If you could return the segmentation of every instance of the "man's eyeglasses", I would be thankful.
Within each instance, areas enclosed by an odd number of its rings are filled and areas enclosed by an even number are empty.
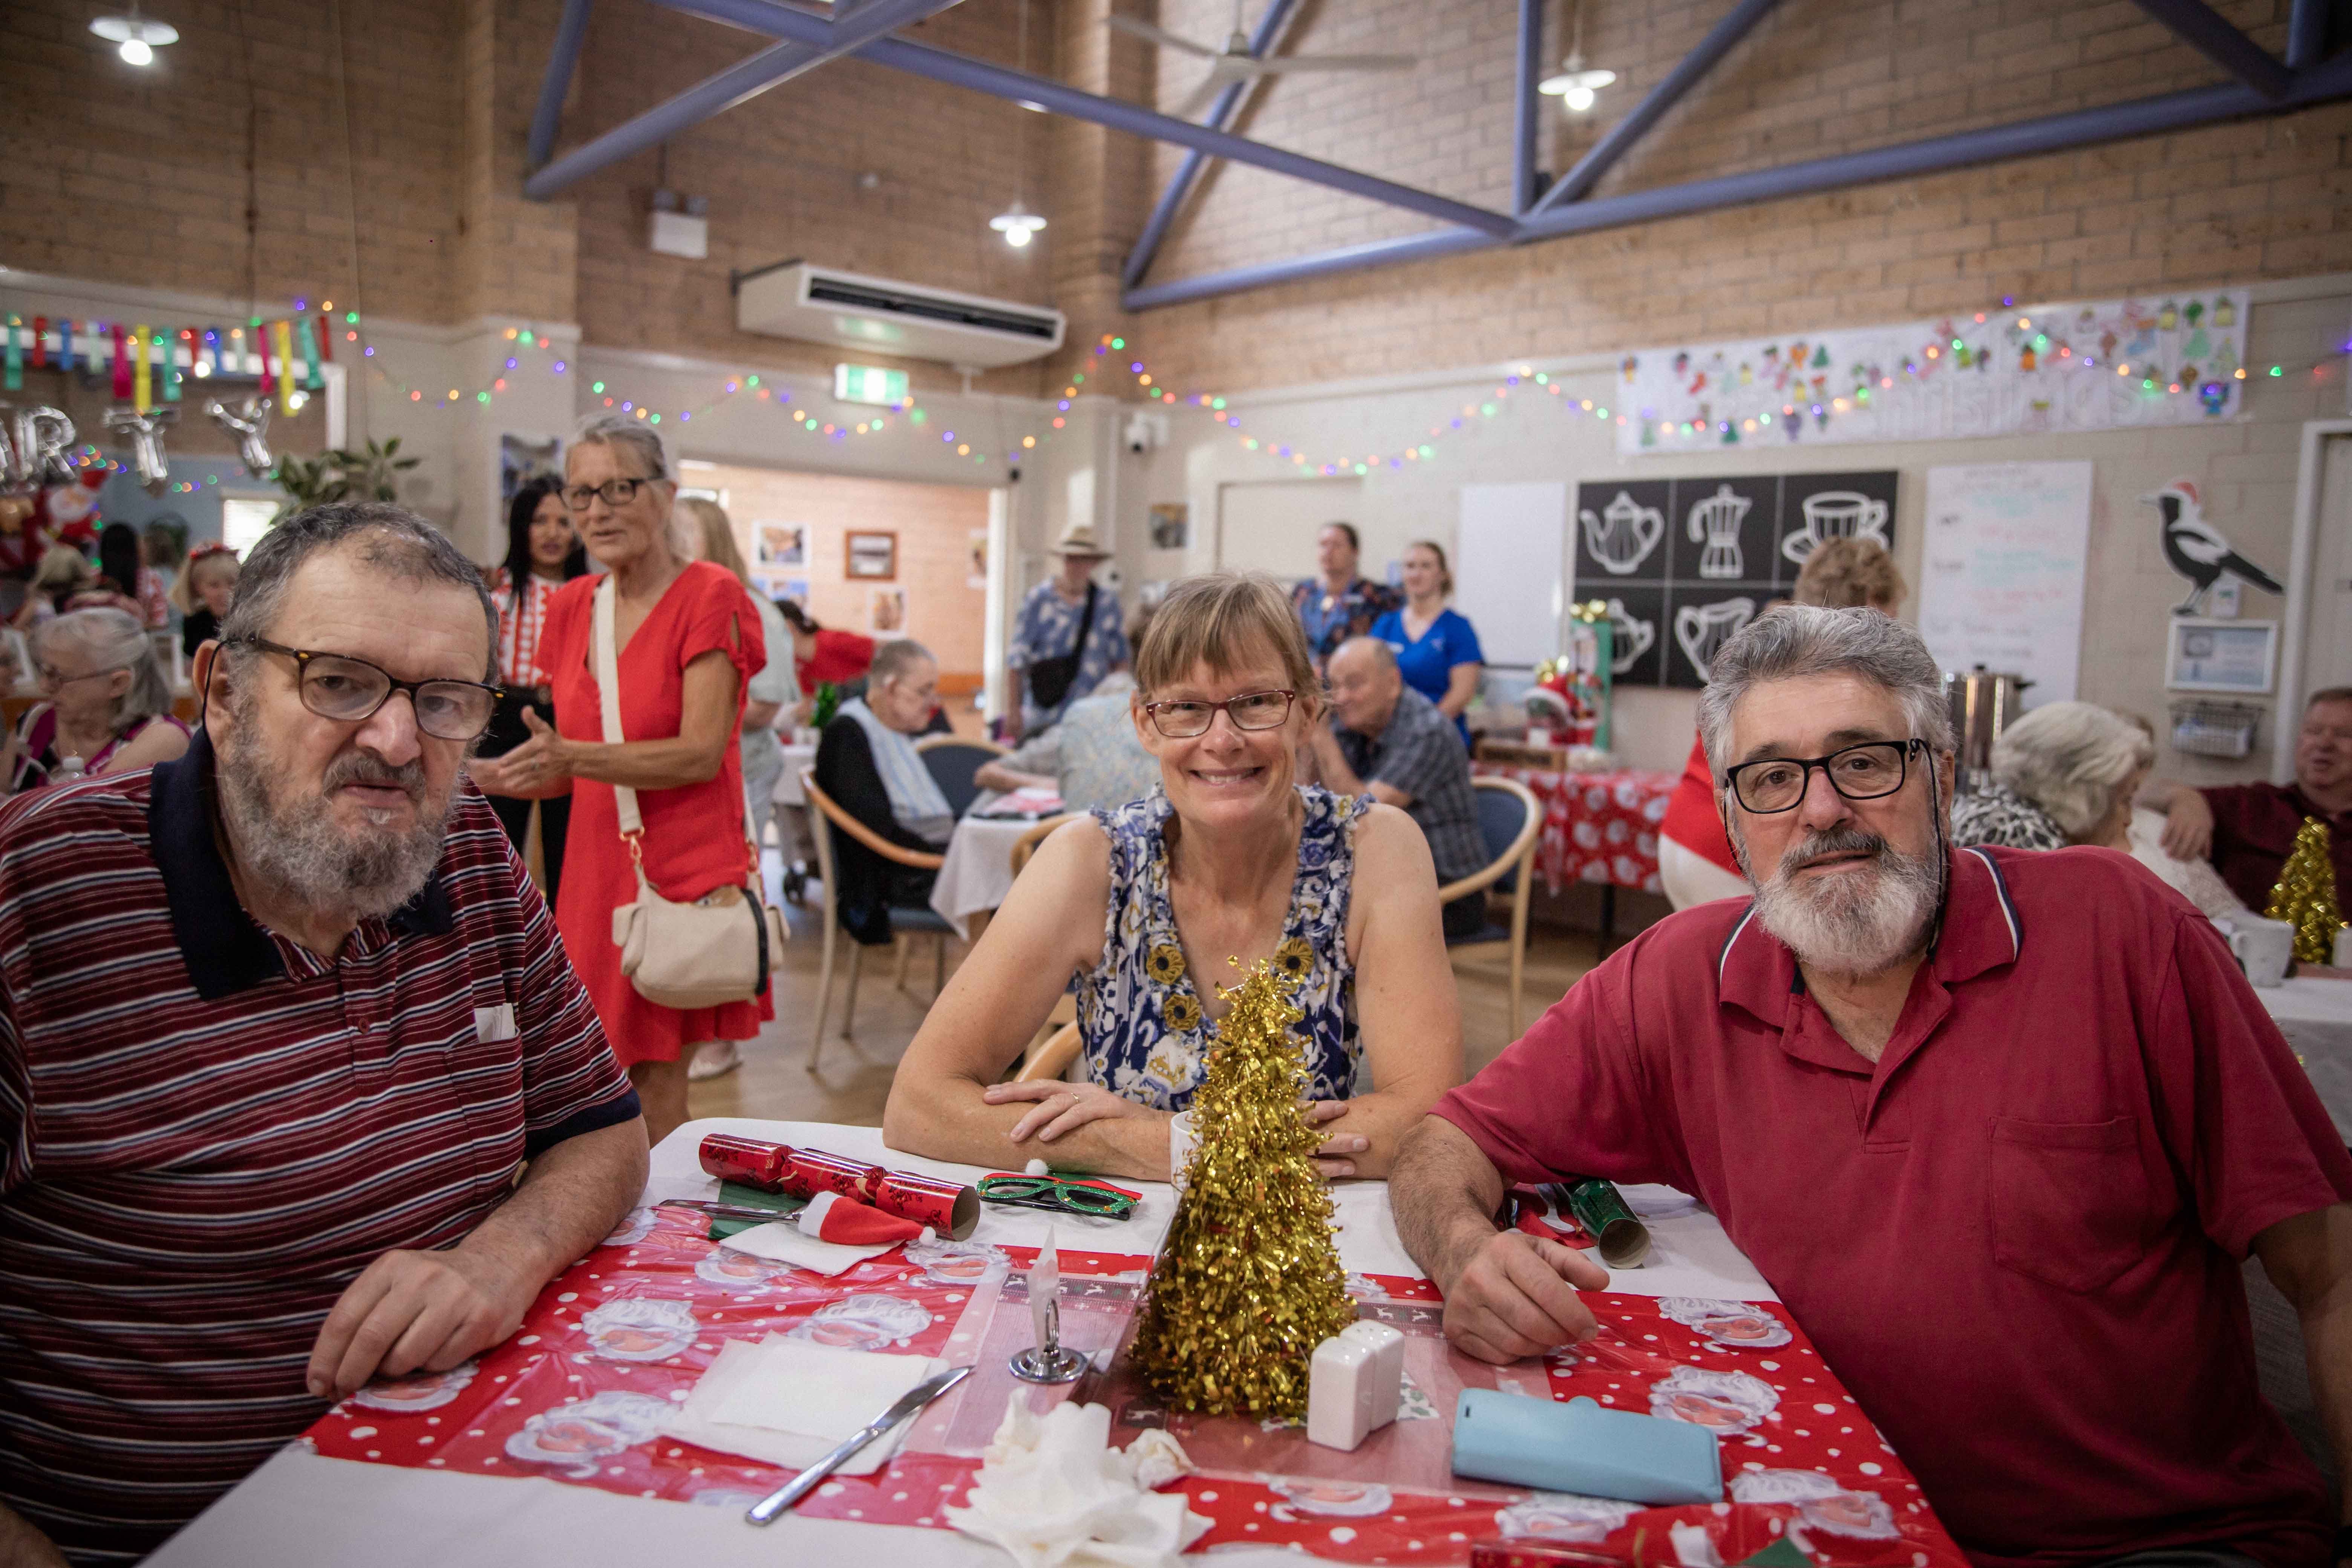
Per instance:
[[[466,742],[475,740],[488,728],[498,701],[504,694],[501,689],[480,683],[448,679],[402,682],[373,664],[352,657],[292,648],[256,637],[238,640],[264,651],[290,658],[297,663],[299,697],[307,710],[320,716],[344,722],[362,722],[378,711],[396,690],[408,693],[420,731],[437,739]]]
[[[656,481],[649,478],[620,478],[606,480],[597,486],[577,485],[565,487],[560,492],[562,501],[571,511],[585,511],[593,499],[601,498],[610,507],[617,508],[628,504],[642,488]]]
[[[1849,801],[1874,799],[1896,793],[1906,780],[1908,758],[1926,748],[1926,742],[1916,738],[1906,741],[1864,742],[1812,759],[1772,758],[1739,764],[1726,770],[1727,782],[1739,805],[1751,814],[1769,815],[1794,809],[1804,798],[1812,771],[1820,768],[1839,795]]]
[[[1221,702],[1175,700],[1148,703],[1144,708],[1159,732],[1169,738],[1193,738],[1207,732],[1219,710],[1224,710],[1237,730],[1260,731],[1281,727],[1288,716],[1297,693],[1287,689],[1246,693]]]

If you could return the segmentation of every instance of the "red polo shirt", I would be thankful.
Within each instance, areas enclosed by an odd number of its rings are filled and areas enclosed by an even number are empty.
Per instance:
[[[2216,820],[2209,859],[2240,899],[2258,912],[2267,908],[2274,884],[2305,818],[2316,816],[2328,823],[2332,858],[2340,895],[2352,896],[2352,810],[2330,815],[2310,803],[2297,786],[2259,783],[2201,789]]]
[[[1513,1181],[1537,1182],[1572,1173],[1673,1184],[1700,1196],[1784,1299],[1979,1565],[2003,1568],[2086,1563],[2163,1545],[2221,1541],[2271,1564],[2320,1563],[2333,1549],[2319,1477],[2259,1394],[2240,1263],[2265,1226],[2352,1196],[2352,1160],[2293,1056],[2206,920],[2129,858],[2100,848],[2030,853],[1996,848],[1957,851],[1944,931],[1875,1067],[1843,1042],[1802,984],[1790,952],[1736,901],[1706,904],[1660,921],[1590,974],[1487,1069],[1437,1104]]]

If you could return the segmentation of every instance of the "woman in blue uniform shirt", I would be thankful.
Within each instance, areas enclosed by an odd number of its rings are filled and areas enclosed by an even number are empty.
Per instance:
[[[1405,683],[1431,700],[1455,726],[1466,749],[1471,742],[1463,714],[1476,693],[1484,655],[1472,623],[1445,605],[1454,585],[1444,552],[1437,543],[1423,541],[1408,545],[1402,562],[1407,604],[1377,620],[1369,635],[1391,646]]]

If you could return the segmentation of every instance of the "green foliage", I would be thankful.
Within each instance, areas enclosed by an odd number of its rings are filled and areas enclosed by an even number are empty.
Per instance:
[[[313,458],[282,458],[273,477],[289,499],[280,512],[281,517],[313,507],[353,500],[391,502],[397,500],[398,474],[419,466],[421,458],[399,457],[400,438],[395,437],[381,442],[370,440],[362,449],[330,449]]]

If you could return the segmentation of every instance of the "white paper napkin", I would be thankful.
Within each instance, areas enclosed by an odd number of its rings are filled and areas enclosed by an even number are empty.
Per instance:
[[[1022,1394],[1014,1394],[964,1508],[949,1507],[944,1513],[958,1531],[1004,1549],[1022,1568],[1178,1568],[1183,1550],[1209,1529],[1212,1521],[1190,1512],[1185,1495],[1147,1489],[1192,1468],[1178,1446],[1162,1433],[1146,1433],[1123,1454],[1108,1447],[1109,1412],[1105,1406],[1063,1403],[1041,1418],[1028,1409]]]
[[[725,1238],[719,1245],[766,1259],[788,1264],[830,1277],[836,1276],[860,1262],[890,1250],[899,1243],[856,1246],[829,1242],[804,1235],[795,1226],[782,1222],[772,1222],[753,1226]]]
[[[771,1335],[760,1342],[730,1342],[666,1425],[666,1432],[697,1445],[797,1469],[812,1465],[940,1367],[929,1358],[846,1351]],[[865,1475],[882,1468],[912,1423],[907,1420],[838,1468],[839,1475]]]

